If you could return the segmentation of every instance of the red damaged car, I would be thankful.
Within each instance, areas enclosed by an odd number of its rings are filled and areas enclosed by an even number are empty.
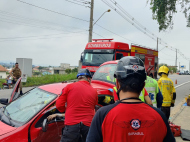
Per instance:
[[[0,108],[0,141],[3,142],[59,142],[61,138],[62,133],[62,129],[64,126],[64,118],[57,118],[47,123],[47,117],[52,114],[59,113],[55,107],[55,103],[60,94],[62,90],[68,83],[60,83],[45,85],[32,89],[20,96],[18,92],[21,77],[16,83],[11,96],[10,100],[6,99],[0,99],[0,103],[6,105]],[[114,102],[112,90],[114,85],[114,82],[107,80],[107,75],[113,74],[116,66],[116,61],[110,61],[114,63],[113,65],[108,65],[100,67],[94,75],[91,83],[93,87],[97,89],[99,97],[99,106],[107,105]]]
[[[62,90],[67,84],[65,83],[61,83],[41,86],[33,89],[27,92],[22,96],[19,97],[18,90],[21,79],[21,77],[14,86],[9,103],[7,99],[0,99],[0,103],[6,105],[6,106],[0,108],[0,141],[3,142],[55,142],[59,142],[61,137],[62,131],[63,126],[64,128],[64,118],[56,119],[48,122],[48,130],[47,127],[46,118],[50,115],[56,113],[55,103],[60,94]],[[44,121],[44,126],[43,124]]]

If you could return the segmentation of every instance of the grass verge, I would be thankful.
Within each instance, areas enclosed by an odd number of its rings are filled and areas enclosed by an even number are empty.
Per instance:
[[[29,77],[27,78],[27,82],[22,84],[24,85],[22,86],[26,87],[37,86],[47,84],[55,83],[64,81],[68,81],[71,80],[76,79],[76,77],[77,73],[70,73],[72,74],[67,74],[59,75],[61,74],[48,75],[44,75],[40,77]]]
[[[7,82],[6,81],[5,79],[0,79],[0,87],[2,90],[2,84]]]

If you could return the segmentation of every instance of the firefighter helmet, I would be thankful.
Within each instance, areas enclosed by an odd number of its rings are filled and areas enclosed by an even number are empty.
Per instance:
[[[168,74],[169,72],[169,70],[167,66],[164,65],[160,67],[158,73],[161,77],[162,72],[163,73]]]
[[[88,69],[81,69],[78,71],[77,78],[80,76],[87,76],[91,78],[92,78],[91,73]]]

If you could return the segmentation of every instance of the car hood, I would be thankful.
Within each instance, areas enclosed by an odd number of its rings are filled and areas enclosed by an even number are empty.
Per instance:
[[[0,121],[0,136],[8,133],[17,129],[18,128],[12,127]]]
[[[103,95],[101,94],[108,95],[113,95],[113,93],[109,90],[112,89],[113,89],[114,85],[106,82],[100,81],[92,81],[91,84],[92,87],[97,90],[98,94],[99,95]]]

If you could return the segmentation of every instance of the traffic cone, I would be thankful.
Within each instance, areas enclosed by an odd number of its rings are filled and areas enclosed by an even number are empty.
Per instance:
[[[177,80],[176,78],[175,84],[177,84]]]

